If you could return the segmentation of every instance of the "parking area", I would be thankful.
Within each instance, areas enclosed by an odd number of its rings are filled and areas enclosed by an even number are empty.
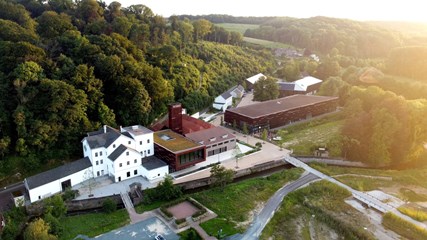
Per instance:
[[[97,240],[114,240],[118,239],[123,240],[136,240],[134,239],[143,240],[153,240],[160,233],[165,239],[172,240],[178,240],[179,236],[175,233],[165,224],[157,217],[154,217],[149,219],[130,225],[123,227],[93,238]]]

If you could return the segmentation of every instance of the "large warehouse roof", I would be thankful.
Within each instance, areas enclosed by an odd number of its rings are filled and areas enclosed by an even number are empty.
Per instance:
[[[294,95],[282,98],[263,102],[245,106],[232,109],[228,109],[227,111],[236,113],[245,116],[252,118],[255,118],[276,113],[290,110],[323,102],[338,99],[337,97],[318,96],[308,95]]]

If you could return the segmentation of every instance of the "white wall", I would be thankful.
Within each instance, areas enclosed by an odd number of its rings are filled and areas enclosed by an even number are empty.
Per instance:
[[[153,135],[152,133],[148,133],[150,134],[136,135],[134,136],[135,140],[135,143],[133,147],[136,151],[141,153],[143,157],[150,156],[154,155],[154,148]]]
[[[69,179],[71,180],[71,186],[74,186],[84,181],[85,179],[84,175],[87,170],[92,171],[91,167],[88,168],[78,172],[54,181],[38,187],[30,190],[29,191],[30,202],[32,203],[36,201],[46,198],[54,194],[58,193],[62,191],[62,188],[61,183]],[[39,198],[40,195],[40,199]]]
[[[141,175],[141,170],[138,168],[140,167],[142,162],[140,153],[137,152],[133,150],[128,149],[119,156],[113,163],[114,169],[113,175],[115,176],[115,182],[119,182],[119,176],[121,181],[137,176]],[[134,171],[137,170],[137,174],[135,176]],[[127,175],[128,171],[130,174],[129,178]],[[129,153],[129,155],[126,154]]]
[[[169,168],[167,165],[165,166],[150,170],[145,169],[142,165],[141,169],[142,167],[142,176],[148,179],[149,180],[153,180],[158,178],[162,178],[169,174]]]

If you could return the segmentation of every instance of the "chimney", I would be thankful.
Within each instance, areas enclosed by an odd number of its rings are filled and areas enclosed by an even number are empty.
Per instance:
[[[182,107],[180,103],[173,103],[175,104],[170,104],[168,107],[169,119],[168,120],[169,129],[180,134],[183,134],[182,123]]]
[[[104,133],[107,133],[107,127],[108,126],[104,125],[103,126]]]

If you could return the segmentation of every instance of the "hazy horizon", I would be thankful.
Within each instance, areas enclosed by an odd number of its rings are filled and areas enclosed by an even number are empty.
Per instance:
[[[235,16],[256,16],[254,17],[268,16],[306,18],[320,16],[350,19],[361,21],[391,21],[420,22],[427,23],[427,15],[422,1],[409,0],[405,1],[371,1],[365,0],[353,1],[325,0],[321,1],[311,0],[303,0],[287,3],[283,1],[266,0],[262,1],[226,0],[178,0],[119,0],[123,7],[136,4],[142,4],[152,9],[154,13],[166,17],[173,15],[181,15],[185,14],[192,15],[225,14]],[[108,5],[113,0],[107,0]]]

